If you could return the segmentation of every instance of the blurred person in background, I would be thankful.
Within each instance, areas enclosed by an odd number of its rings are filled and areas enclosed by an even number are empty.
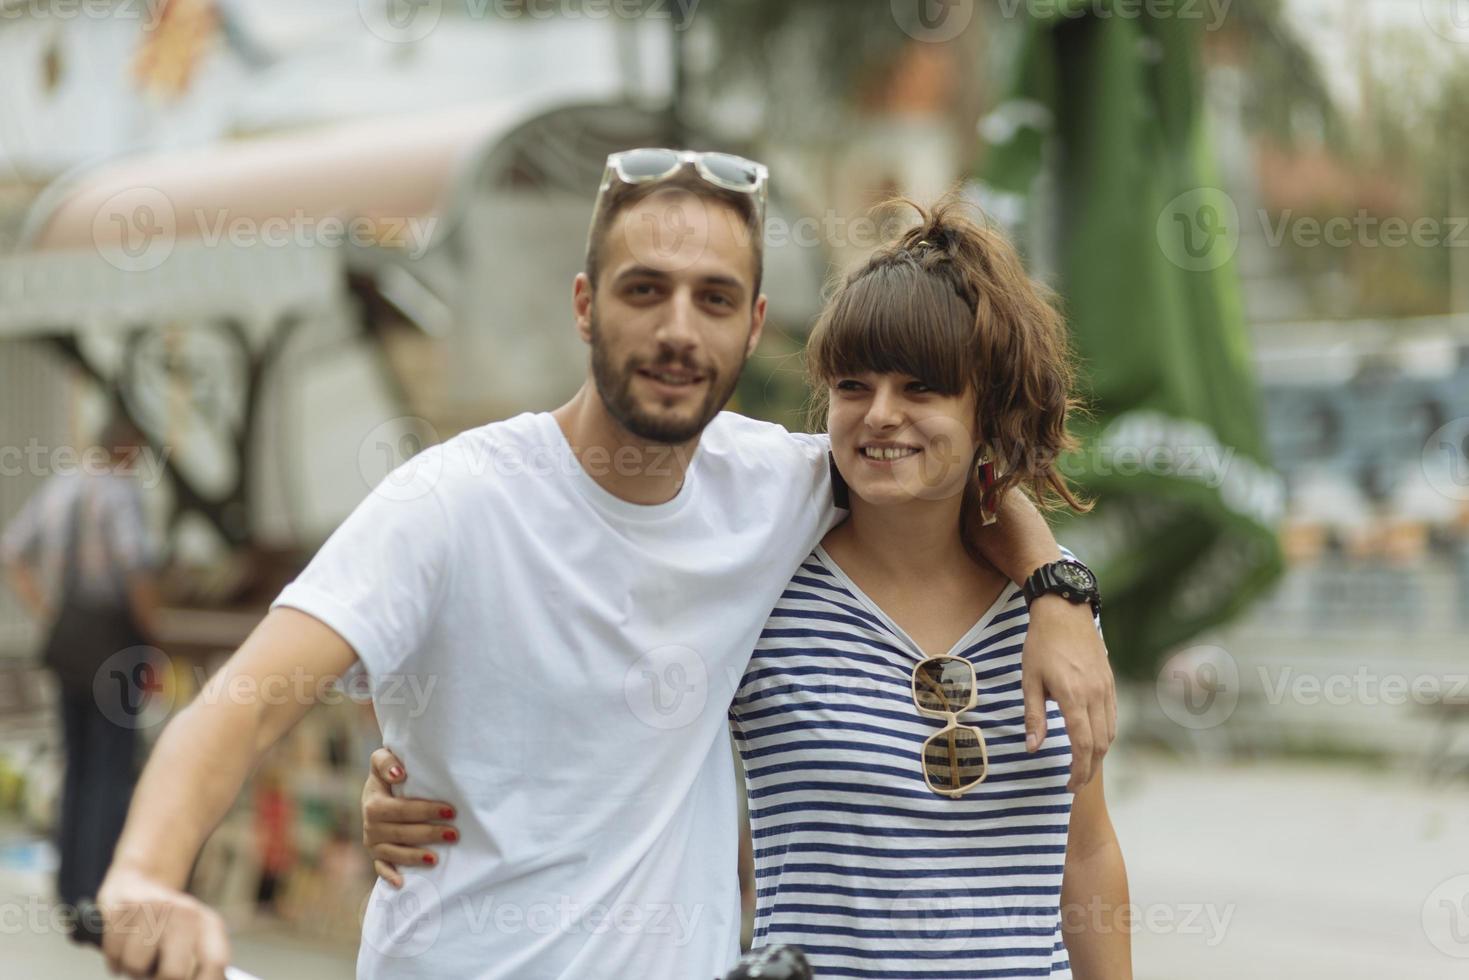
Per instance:
[[[366,670],[384,740],[414,771],[405,791],[462,800],[459,844],[429,878],[412,874],[403,893],[378,883],[363,919],[359,978],[714,977],[739,956],[738,816],[726,710],[766,618],[795,569],[843,515],[833,498],[828,440],[722,410],[762,332],[767,301],[761,290],[766,168],[731,156],[647,149],[612,156],[594,210],[585,270],[569,284],[575,327],[592,352],[584,386],[562,407],[487,423],[423,451],[384,479],[336,530],[240,648],[159,737],[98,900],[108,924],[102,944],[110,966],[132,976],[221,977],[231,949],[222,917],[183,890],[199,850],[265,752],[300,720],[327,687],[360,663]],[[1049,595],[1036,602],[1025,655],[1026,725],[1044,743],[1048,691],[1068,719],[1075,785],[1089,781],[1116,728],[1111,670],[1090,610]],[[1015,581],[1061,557],[1046,522],[1021,493],[999,500],[1001,521],[970,542]],[[314,682],[292,698],[220,696],[234,690],[263,692],[300,675]],[[162,922],[164,933],[128,925]]]
[[[57,884],[58,898],[67,906],[94,894],[102,881],[125,820],[136,777],[136,718],[151,683],[148,643],[157,635],[158,594],[155,573],[158,555],[146,525],[137,462],[147,443],[138,429],[120,413],[107,424],[76,467],[58,468],[28,501],[0,539],[0,553],[9,583],[36,619],[47,626],[40,660],[58,681],[65,764],[57,837],[60,862]]]
[[[1037,499],[1085,510],[1054,463],[1075,442],[1066,429],[1074,375],[1063,320],[1003,235],[966,219],[955,202],[944,202],[851,275],[829,301],[807,344],[808,375],[829,431],[838,502],[851,516],[830,530],[796,573],[766,623],[730,709],[730,723],[744,763],[754,851],[754,946],[799,945],[820,976],[964,976],[1131,980],[1130,935],[1116,921],[1129,904],[1126,871],[1099,777],[1070,792],[1071,745],[1059,711],[1050,703],[1044,750],[1027,754],[1021,659],[1035,589],[1018,587],[969,545],[1009,487],[1024,484]],[[400,883],[399,865],[434,863],[429,845],[445,843],[445,826],[420,816],[464,802],[394,799],[390,792],[409,775],[402,759],[381,748],[364,792],[364,834],[379,874]]]

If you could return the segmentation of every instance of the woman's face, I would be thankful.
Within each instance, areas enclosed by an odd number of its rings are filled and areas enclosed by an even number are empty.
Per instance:
[[[830,387],[829,432],[836,465],[854,495],[871,504],[880,506],[914,501],[947,499],[961,494],[979,445],[975,422],[976,401],[972,388],[957,397],[938,393],[907,374],[866,372],[837,378]]]

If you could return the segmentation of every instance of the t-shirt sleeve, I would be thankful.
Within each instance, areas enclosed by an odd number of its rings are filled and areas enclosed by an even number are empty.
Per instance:
[[[440,467],[425,464],[424,454],[439,452],[433,446],[388,474],[328,538],[305,569],[274,600],[270,607],[289,606],[307,613],[335,630],[352,648],[371,676],[379,677],[401,671],[426,640],[451,573],[454,542],[442,496]]]
[[[823,433],[799,433],[791,432],[786,434],[799,449],[797,456],[800,461],[790,476],[790,485],[804,491],[809,504],[817,510],[818,517],[810,547],[814,546],[833,527],[846,518],[847,510],[836,506],[832,483],[829,434]]]

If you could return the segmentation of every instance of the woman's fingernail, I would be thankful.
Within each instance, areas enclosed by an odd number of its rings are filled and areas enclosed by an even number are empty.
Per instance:
[[[436,863],[436,859],[434,855],[430,854],[426,854],[423,858],[423,863],[427,865],[433,865]]]
[[[400,767],[395,765],[388,770],[390,778],[395,780],[403,778],[403,771]]]
[[[440,809],[439,814],[442,819],[453,819],[455,815],[455,811],[451,808],[446,807]]]
[[[458,839],[457,831],[451,829],[443,832],[443,840],[450,842],[456,842]]]

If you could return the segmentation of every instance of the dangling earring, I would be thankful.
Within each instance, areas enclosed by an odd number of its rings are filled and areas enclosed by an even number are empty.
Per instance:
[[[981,525],[988,526],[996,523],[998,502],[995,496],[994,486],[996,481],[994,461],[986,447],[979,455],[976,470],[980,488],[979,507]]]
[[[850,492],[849,487],[838,468],[833,453],[829,450],[828,455],[831,485],[834,505],[839,509],[850,510]]]

